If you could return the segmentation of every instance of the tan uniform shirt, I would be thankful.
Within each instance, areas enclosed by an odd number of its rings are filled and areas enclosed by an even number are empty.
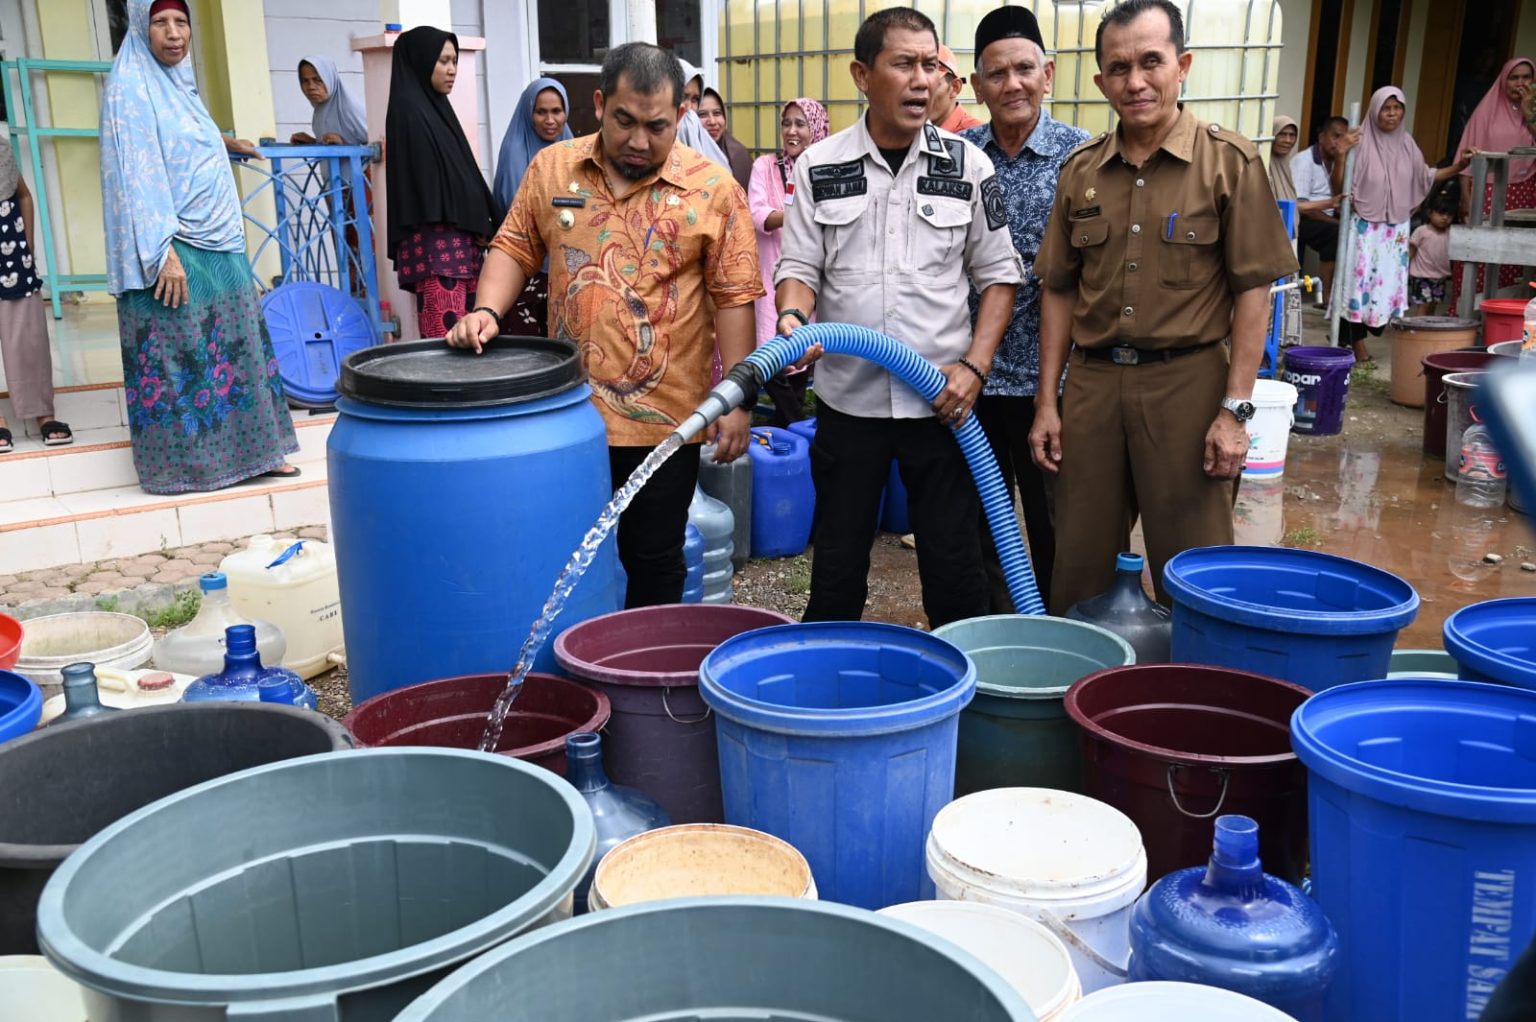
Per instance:
[[[817,294],[815,314],[821,322],[858,324],[899,339],[937,367],[955,363],[970,348],[971,336],[967,274],[979,293],[994,284],[1019,284],[1023,272],[1007,227],[1006,211],[990,159],[971,143],[929,124],[916,136],[898,175],[893,175],[862,120],[811,147],[795,162],[795,202],[786,210],[782,256],[775,274],[775,285],[789,278],[803,282]],[[816,365],[816,395],[844,414],[875,418],[920,418],[934,415],[928,401],[873,363],[853,356],[827,355]]]
[[[1234,295],[1297,272],[1297,261],[1257,149],[1243,136],[1200,121],[1185,109],[1160,149],[1139,168],[1122,157],[1117,134],[1104,133],[1075,150],[1060,172],[1054,208],[1033,269],[1048,289],[1077,292],[1071,339],[1082,348],[1124,344],[1151,350],[1187,347],[1220,340],[1229,336]]]

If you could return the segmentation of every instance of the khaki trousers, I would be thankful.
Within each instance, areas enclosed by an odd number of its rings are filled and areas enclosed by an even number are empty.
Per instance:
[[[1107,590],[1114,577],[1116,553],[1129,549],[1130,532],[1139,513],[1158,600],[1168,603],[1162,584],[1163,566],[1176,553],[1197,546],[1233,544],[1233,509],[1236,481],[1211,479],[1203,471],[1205,437],[1225,394],[1228,362],[1225,344],[1163,362],[1124,367],[1072,351],[1061,405],[1063,458],[1055,491],[1057,543],[1049,612],[1059,615],[1078,602]]]

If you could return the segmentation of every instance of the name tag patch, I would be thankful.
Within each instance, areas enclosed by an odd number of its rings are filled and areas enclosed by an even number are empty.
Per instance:
[[[969,202],[973,194],[973,187],[971,183],[963,180],[943,179],[919,175],[916,186],[918,194],[944,197]]]
[[[577,197],[556,196],[552,200],[553,207],[585,208],[585,198]]]
[[[842,163],[813,166],[809,172],[813,201],[817,202],[864,195],[868,191],[863,160],[855,160]]]
[[[1102,211],[1100,206],[1093,206],[1075,209],[1071,211],[1069,219],[1074,220],[1081,220],[1090,219],[1099,216]]]

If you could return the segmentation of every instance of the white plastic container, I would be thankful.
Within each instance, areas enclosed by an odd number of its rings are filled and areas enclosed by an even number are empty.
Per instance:
[[[0,957],[0,1022],[87,1022],[86,1009],[80,987],[55,969],[41,956],[19,955]]]
[[[281,663],[307,680],[330,669],[329,657],[343,648],[339,588],[334,550],[326,543],[314,540],[290,542],[259,534],[250,539],[246,548],[227,555],[219,567],[229,580],[231,599],[236,610],[250,620],[270,622],[278,627],[287,641],[287,652]],[[388,556],[388,551],[379,551],[378,556]]]
[[[1059,1022],[1065,1011],[1081,998],[1080,982],[1065,944],[1041,924],[1019,913],[983,903],[951,901],[910,902],[882,909],[879,914],[908,922],[960,946],[1001,976],[1026,999],[1039,1022]]]
[[[221,672],[225,665],[226,629],[232,625],[251,624],[256,628],[257,647],[264,664],[277,665],[284,661],[287,645],[280,628],[268,622],[248,620],[235,609],[231,600],[226,576],[221,572],[208,572],[198,579],[203,599],[193,620],[156,641],[153,653],[154,665],[164,671],[197,677]]]
[[[817,892],[808,862],[798,850],[780,838],[749,828],[720,824],[681,824],[649,831],[633,836],[607,851],[597,869],[587,898],[590,912],[679,897],[720,896],[768,896],[817,900]]]
[[[1062,1015],[1060,1022],[1294,1022],[1290,1015],[1247,996],[1223,989],[1188,983],[1153,981],[1131,983],[1097,992],[1085,997]]]
[[[1250,446],[1242,476],[1246,480],[1279,479],[1283,474],[1288,443],[1298,396],[1298,390],[1291,384],[1275,380],[1256,380],[1252,397],[1255,414],[1247,424]]]
[[[153,669],[126,671],[98,666],[95,671],[100,701],[103,705],[119,709],[131,709],[178,702],[188,686],[196,679],[192,676]],[[46,724],[61,714],[66,706],[66,696],[61,693],[45,700],[40,724]]]
[[[153,641],[149,626],[140,618],[127,614],[92,611],[68,613],[34,618],[24,621],[24,636],[15,671],[40,686],[62,687],[62,668],[75,662],[90,662],[101,668],[131,670],[144,666],[150,659]]]
[[[974,793],[950,803],[936,816],[927,844],[927,867],[940,899],[982,902],[1022,913],[1042,923],[1066,944],[1085,993],[1124,982],[1129,955],[1129,922],[1134,903],[1147,884],[1147,862],[1139,831],[1131,820],[1113,807],[1082,795],[1042,788],[1005,788]]]

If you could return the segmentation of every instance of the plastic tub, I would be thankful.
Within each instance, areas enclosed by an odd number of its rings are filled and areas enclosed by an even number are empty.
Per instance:
[[[596,837],[590,812],[576,790],[548,772],[508,757],[447,749],[369,749],[304,758],[250,769],[165,798],[115,823],[81,846],[52,876],[38,908],[38,936],[48,959],[85,987],[91,1018],[131,1018],[155,1022],[223,1022],[230,1017],[263,1022],[321,1022],[391,1018],[436,977],[525,929],[570,916],[573,889],[592,858]],[[208,836],[191,851],[186,842],[195,835]]]
[[[0,843],[0,953],[36,952],[35,915],[38,898],[53,870],[82,843],[118,819],[162,797],[222,775],[276,761],[351,747],[350,737],[341,725],[318,714],[271,703],[217,703],[160,706],[59,724],[0,747]],[[178,855],[192,854],[182,841]]]
[[[18,620],[8,615],[0,614],[0,670],[9,670],[14,667],[19,656],[24,634],[23,626]]]
[[[1155,981],[1134,983],[1089,995],[1064,1014],[1060,1022],[1294,1022],[1288,1014],[1246,996],[1218,988],[1188,983]]]
[[[953,797],[958,717],[975,693],[976,672],[967,655],[941,638],[906,627],[863,622],[826,622],[766,628],[725,641],[703,661],[701,691],[717,716],[721,776],[727,822],[764,831],[788,841],[808,858],[822,898],[872,909],[931,896],[932,889],[922,868],[923,842],[936,813]]]
[[[673,898],[706,896],[715,897],[768,896],[816,900],[817,890],[806,858],[786,842],[757,830],[718,824],[684,824],[644,832],[622,842],[602,857],[589,894],[589,906],[593,911]]]
[[[13,672],[0,670],[0,743],[25,735],[36,727],[41,716],[43,699],[40,689],[27,678]]]
[[[1283,381],[1297,387],[1298,393],[1293,429],[1297,433],[1316,435],[1335,435],[1342,430],[1354,355],[1346,348],[1296,346],[1286,349],[1284,356]]]
[[[1125,640],[1093,624],[1036,615],[997,615],[950,623],[933,632],[969,655],[977,672],[976,696],[960,716],[955,796],[1000,787],[1040,787],[1079,792],[1083,791],[1078,727],[1070,720],[1062,703],[1068,689],[1079,678],[1105,668],[1135,663],[1135,653]]]
[[[1038,1022],[1058,1022],[1066,1010],[1081,998],[1081,986],[1065,944],[1045,927],[1021,914],[987,904],[950,901],[928,901],[902,904],[881,910],[880,915],[908,922],[957,945],[997,972],[1028,1002]]]
[[[660,803],[674,823],[724,822],[715,721],[699,692],[699,667],[708,653],[723,641],[742,632],[791,621],[783,614],[746,607],[702,604],[641,608],[600,616],[565,629],[554,641],[554,656],[564,671],[608,696],[613,712],[604,736],[606,772],[613,783],[638,789]]]
[[[431,681],[387,691],[354,708],[343,721],[362,747],[422,746],[478,749],[491,709],[507,683],[507,675],[477,675]],[[539,674],[529,674],[506,720],[497,752],[531,762],[565,777],[566,771],[566,736],[576,732],[602,730],[611,716],[610,700],[602,693],[563,678]]]
[[[1388,678],[1425,678],[1454,679],[1458,677],[1458,665],[1454,657],[1442,650],[1426,649],[1395,649],[1390,657]]]
[[[1523,338],[1523,316],[1527,298],[1488,298],[1482,300],[1480,307],[1483,321],[1483,345],[1489,348],[1502,342],[1519,341]]]
[[[1385,677],[1398,631],[1415,620],[1420,597],[1409,583],[1386,571],[1349,559],[1313,551],[1273,547],[1232,547],[1193,548],[1175,555],[1165,566],[1164,585],[1173,603],[1171,659],[1175,662],[1224,666],[1286,680],[1315,691],[1346,682]]]
[[[41,686],[62,686],[62,667],[78,662],[89,662],[101,667],[133,670],[148,664],[154,643],[149,626],[140,618],[127,614],[91,611],[61,614],[28,619],[16,669]]]
[[[1476,342],[1479,326],[1477,319],[1463,319],[1447,316],[1406,316],[1392,319],[1388,331],[1391,348],[1390,379],[1390,399],[1397,404],[1418,409],[1424,399],[1423,364],[1425,357],[1466,347]]]
[[[1329,1018],[1363,1022],[1479,1017],[1492,991],[1536,932],[1536,775],[1536,693],[1521,689],[1465,682],[1404,679],[1342,686],[1314,696],[1292,717],[1292,742],[1308,770],[1314,896],[1339,934],[1344,961],[1329,997]]]
[[[59,973],[41,956],[30,955],[0,956],[0,1022],[87,1022],[83,995],[79,986]]]
[[[1465,606],[1449,616],[1443,625],[1443,643],[1458,666],[1458,676],[1463,679],[1506,684],[1536,690],[1536,596],[1486,601]]]
[[[1147,860],[1136,824],[1115,808],[1083,795],[1035,788],[1008,788],[976,793],[954,801],[936,816],[926,847],[926,865],[940,899],[991,904],[1032,917],[1062,938],[1068,948],[1084,992],[1123,982],[1129,951],[1129,921],[1132,908],[1147,883]]]
[[[1022,997],[997,974],[954,945],[906,923],[829,903],[768,899],[690,899],[640,905],[593,914],[519,938],[461,968],[410,1005],[394,1022],[555,1022],[680,1022],[703,1019],[826,1022],[1029,1022],[1035,1017]]]
[[[1297,388],[1283,381],[1259,379],[1255,382],[1252,398],[1256,413],[1246,426],[1250,439],[1250,446],[1242,473],[1243,479],[1258,480],[1278,479],[1283,475],[1289,435],[1294,422],[1295,409],[1299,398]]]
[[[1424,421],[1422,445],[1424,452],[1444,459],[1446,452],[1446,405],[1444,399],[1444,376],[1450,373],[1485,370],[1496,356],[1492,352],[1480,350],[1458,350],[1429,355],[1423,359],[1424,399]]]

